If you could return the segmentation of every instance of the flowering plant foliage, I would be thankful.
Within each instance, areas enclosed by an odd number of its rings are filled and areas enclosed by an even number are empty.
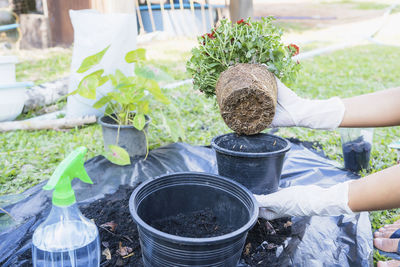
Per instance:
[[[192,50],[192,56],[186,66],[188,71],[193,77],[194,88],[204,92],[207,96],[211,96],[215,95],[215,87],[220,74],[229,67],[239,63],[246,63],[265,64],[271,72],[284,82],[289,82],[294,80],[299,69],[300,65],[292,59],[292,56],[297,55],[299,51],[299,47],[291,43],[288,47],[281,42],[282,31],[272,24],[273,18],[268,17],[258,21],[246,20],[242,19],[233,24],[227,20],[222,20],[219,26],[213,29],[211,32],[198,37],[198,46]]]

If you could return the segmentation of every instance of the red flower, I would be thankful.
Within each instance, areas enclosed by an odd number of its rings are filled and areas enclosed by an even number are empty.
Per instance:
[[[299,53],[299,48],[298,46],[294,44],[289,44],[291,45],[288,45],[289,50],[292,52],[292,56],[298,55]]]
[[[238,20],[236,23],[240,25],[241,24],[251,25],[243,20],[245,19],[240,19],[242,20]]]
[[[209,33],[207,33],[201,36],[203,40],[204,39],[206,38],[207,35],[210,39],[215,39],[214,33],[215,34],[214,30],[212,30],[211,34]],[[205,43],[205,41],[203,41],[203,46]]]

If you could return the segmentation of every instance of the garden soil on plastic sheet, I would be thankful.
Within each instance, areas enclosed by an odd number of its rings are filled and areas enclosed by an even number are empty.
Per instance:
[[[127,186],[121,186],[114,194],[106,195],[106,197],[79,208],[86,217],[94,221],[99,229],[102,255],[101,256],[101,266],[133,266],[138,267],[143,266],[139,237],[136,225],[133,221],[129,209],[129,198],[134,188]],[[276,262],[275,251],[291,233],[290,221],[283,219],[272,221],[268,221],[260,219],[249,233],[245,245],[242,256],[242,260],[251,266],[268,266],[268,263]],[[164,223],[177,219],[184,220],[184,229],[180,233],[187,233],[196,228],[200,224],[206,224],[208,229],[218,228],[216,233],[221,234],[225,233],[224,229],[219,229],[210,211],[204,210],[194,215],[201,219],[195,222],[191,216],[177,215],[176,218],[169,218],[159,221],[163,226],[163,230],[170,231],[175,231],[174,226],[169,226]],[[31,262],[31,250],[27,250],[22,257]],[[210,233],[198,231],[190,236],[201,235],[210,235]],[[191,223],[195,223],[196,227],[189,226]]]

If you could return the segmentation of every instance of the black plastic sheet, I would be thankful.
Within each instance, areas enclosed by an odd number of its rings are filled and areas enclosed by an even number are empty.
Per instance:
[[[296,217],[292,219],[292,230],[295,235],[285,241],[284,246],[279,247],[276,252],[279,257],[278,266],[369,266],[372,262],[372,235],[368,213],[361,213],[354,216],[320,217]],[[176,143],[151,151],[147,159],[139,158],[134,159],[131,166],[120,167],[112,164],[102,157],[98,156],[87,161],[85,167],[95,185],[88,185],[81,183],[75,179],[73,186],[79,203],[87,203],[103,197],[106,194],[115,192],[120,185],[124,184],[133,186],[147,179],[151,179],[162,174],[185,171],[217,173],[217,168],[214,150],[207,147],[192,146],[184,143]],[[19,195],[0,197],[0,203],[10,203],[5,208],[20,224],[8,225],[12,221],[4,219],[6,215],[0,217],[0,266],[27,266],[27,262],[20,260],[19,256],[31,247],[31,236],[36,228],[46,217],[51,206],[51,192],[41,190],[43,182]],[[296,185],[317,184],[323,186],[328,186],[351,179],[357,179],[356,175],[339,168],[336,163],[298,143],[292,143],[292,147],[286,157],[282,174],[281,187]]]

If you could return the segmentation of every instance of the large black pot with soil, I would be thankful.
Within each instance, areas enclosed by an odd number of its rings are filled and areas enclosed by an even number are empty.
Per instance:
[[[167,175],[145,182],[135,189],[130,198],[129,203],[130,210],[133,220],[137,223],[143,257],[144,265],[150,267],[203,266],[217,267],[237,266],[246,239],[247,233],[256,223],[258,215],[258,206],[251,192],[243,186],[229,179],[216,175],[204,173],[192,173],[179,173]]]
[[[216,152],[216,156],[219,175],[230,178],[242,184],[253,193],[258,194],[267,194],[275,192],[278,188],[285,155],[290,150],[290,144],[286,139],[273,135],[262,133],[256,135],[242,136],[235,133],[229,133],[213,138],[211,145]]]

